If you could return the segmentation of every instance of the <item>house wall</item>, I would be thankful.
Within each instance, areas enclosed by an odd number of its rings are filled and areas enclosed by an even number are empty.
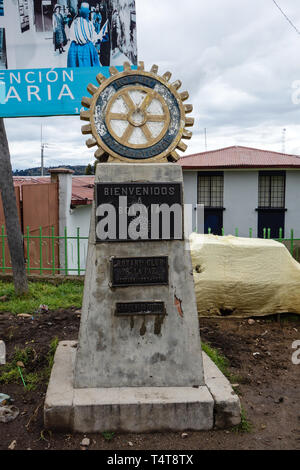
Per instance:
[[[258,204],[258,171],[224,171],[224,208],[226,209],[223,213],[223,224],[225,235],[230,234],[235,235],[235,228],[238,228],[238,235],[244,237],[249,237],[249,228],[252,228],[252,236],[257,237],[257,213],[256,209]]]
[[[224,206],[226,210],[223,213],[223,223],[225,234],[235,234],[235,228],[239,228],[239,236],[249,237],[249,228],[252,228],[254,238],[257,233],[257,213],[255,209],[258,203],[258,171],[224,171]],[[197,206],[197,171],[187,171],[183,172],[184,180],[184,199],[185,203],[193,205],[193,208]],[[192,225],[194,229],[197,225],[196,218],[196,211],[193,209],[193,218]]]
[[[259,171],[243,170],[224,170],[224,204],[225,210],[223,214],[223,224],[225,234],[234,234],[237,227],[239,236],[245,237],[249,237],[249,229],[252,228],[252,236],[257,237],[258,213],[255,209],[258,207],[258,179]],[[291,229],[294,229],[294,238],[300,238],[300,170],[286,170],[286,184],[285,207],[287,210],[285,214],[285,237],[289,238]],[[197,204],[197,171],[189,171],[187,169],[184,173],[184,195],[185,203],[192,204],[194,208]],[[195,210],[193,216],[193,227],[195,227]]]
[[[285,236],[287,239],[290,235],[290,230],[293,229],[295,238],[300,238],[300,171],[291,171],[286,171],[286,185],[285,206],[287,210],[285,214]]]
[[[196,217],[197,201],[197,171],[183,171],[184,193],[184,204],[190,204],[192,207],[187,208],[185,212],[185,224],[189,231],[196,231],[197,223]]]

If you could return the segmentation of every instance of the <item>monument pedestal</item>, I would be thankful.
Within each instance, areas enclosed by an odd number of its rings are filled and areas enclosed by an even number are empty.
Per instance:
[[[206,356],[203,364],[190,252],[183,231],[183,182],[181,166],[173,164],[126,164],[111,163],[98,165],[95,178],[95,198],[91,220],[84,293],[78,347],[69,342],[62,342],[58,347],[47,393],[44,411],[46,428],[81,432],[126,431],[141,432],[171,430],[209,430],[216,424],[220,427],[237,424],[240,419],[240,404],[228,381]],[[157,208],[162,215],[157,218]]]
[[[96,388],[74,389],[74,366],[77,342],[72,341],[62,341],[58,345],[46,397],[44,411],[44,422],[45,428],[60,432],[75,432],[86,433],[110,431],[119,432],[187,431],[185,430],[202,431],[213,429],[231,427],[240,423],[240,404],[238,396],[234,393],[229,382],[204,352],[203,357],[205,384],[197,388],[189,387],[134,387]]]

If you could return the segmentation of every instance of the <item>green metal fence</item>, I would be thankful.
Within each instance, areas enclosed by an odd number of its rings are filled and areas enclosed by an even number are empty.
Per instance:
[[[53,227],[47,230],[47,234],[43,233],[42,226],[37,230],[38,234],[32,235],[28,226],[23,237],[24,241],[24,253],[26,264],[26,269],[28,274],[37,274],[41,275],[46,274],[83,275],[85,271],[88,237],[80,235],[80,228],[77,228],[75,235],[68,235],[66,227],[63,236],[56,235]],[[0,272],[6,274],[12,271],[7,241],[7,237],[4,226],[2,225],[0,239]],[[293,228],[290,232],[290,238],[282,238],[283,229],[279,230],[279,238],[275,239],[285,245],[295,259],[300,263],[300,238],[295,238]],[[271,239],[271,230],[267,228],[263,232],[263,238],[267,239]],[[253,229],[249,227],[249,237],[253,238]],[[239,231],[237,227],[234,231],[234,236],[239,236]],[[225,235],[224,228],[221,235]],[[211,233],[210,228],[207,232]]]
[[[86,258],[88,236],[80,236],[80,228],[78,227],[75,235],[68,235],[66,226],[63,236],[56,235],[54,227],[50,227],[50,229],[46,230],[47,234],[43,233],[42,227],[39,227],[37,235],[32,235],[29,226],[23,236],[24,244],[24,254],[26,265],[27,274],[51,274],[80,275],[84,274]],[[6,232],[2,225],[0,239],[1,252],[0,259],[0,272],[7,273],[12,270],[10,259]]]

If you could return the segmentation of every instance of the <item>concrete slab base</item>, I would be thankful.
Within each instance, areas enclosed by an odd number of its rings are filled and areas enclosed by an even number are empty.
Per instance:
[[[81,433],[110,431],[125,432],[139,432],[201,430],[209,430],[215,427],[221,428],[235,425],[240,422],[240,404],[239,399],[232,389],[229,382],[210,359],[203,353],[204,365],[205,385],[197,388],[189,387],[132,387],[110,388],[88,388],[74,389],[74,365],[77,342],[71,341],[64,341],[59,343],[55,356],[44,407],[44,423],[46,428],[56,431],[83,432]]]

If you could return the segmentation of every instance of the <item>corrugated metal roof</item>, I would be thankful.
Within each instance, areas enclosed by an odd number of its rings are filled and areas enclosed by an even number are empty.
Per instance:
[[[91,204],[93,200],[94,182],[94,176],[72,176],[72,196],[71,205],[82,205]],[[25,176],[23,177],[13,176],[14,186],[21,186],[31,184],[45,184],[50,183],[50,176],[39,177]]]
[[[286,154],[265,150],[240,146],[232,146],[215,150],[190,155],[183,157],[179,160],[179,164],[185,169],[189,169],[238,168],[300,168],[300,156]]]

